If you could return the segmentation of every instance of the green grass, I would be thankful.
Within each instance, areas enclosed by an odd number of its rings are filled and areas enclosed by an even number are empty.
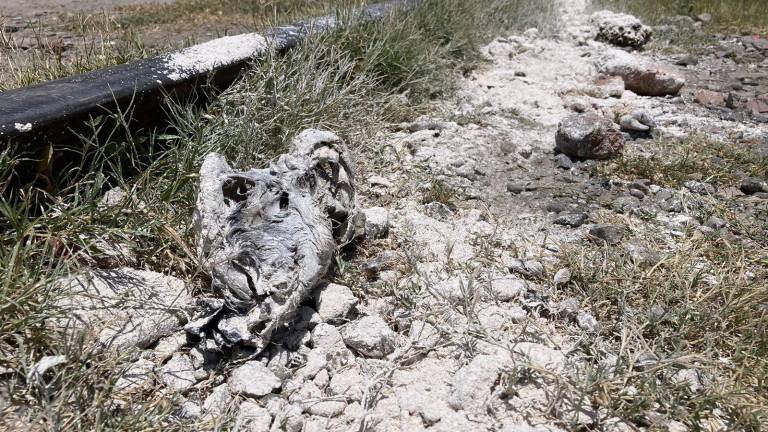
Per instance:
[[[582,373],[583,382],[579,385],[594,404],[607,410],[609,414],[638,425],[648,424],[647,412],[661,412],[664,419],[681,421],[694,430],[715,412],[729,422],[730,430],[759,431],[768,422],[768,360],[768,314],[764,308],[768,301],[765,249],[748,247],[715,234],[707,238],[687,237],[674,249],[662,254],[662,259],[656,266],[634,262],[618,248],[592,246],[563,250],[563,264],[572,269],[572,281],[563,295],[577,295],[589,311],[603,323],[609,323],[602,333],[603,344],[582,346],[588,355],[599,359],[605,351],[618,354],[615,371],[600,365]],[[705,382],[702,390],[694,391],[673,379],[680,369],[696,369]],[[652,352],[660,360],[655,366],[644,371],[632,367],[637,355]],[[634,232],[653,247],[662,244],[664,239],[651,233]]]
[[[749,29],[764,29],[768,27],[768,16],[765,12],[765,2],[761,0],[647,0],[640,1],[627,0],[596,0],[593,4],[593,8],[600,9],[605,8],[617,11],[622,11],[636,15],[654,24],[658,23],[665,17],[677,15],[694,16],[704,13],[710,13],[713,17],[714,24],[724,29],[736,30]]]
[[[196,263],[191,221],[197,188],[197,173],[204,156],[213,150],[223,154],[239,168],[261,166],[284,149],[284,142],[306,127],[330,128],[342,135],[361,164],[381,149],[374,137],[386,121],[404,121],[420,111],[431,98],[451,94],[453,78],[462,70],[480,65],[479,46],[495,35],[510,29],[544,24],[552,18],[550,0],[526,1],[483,0],[469,3],[462,0],[426,0],[414,11],[397,11],[379,23],[359,24],[311,39],[284,57],[271,57],[257,63],[244,78],[203,110],[181,105],[171,107],[175,127],[161,131],[128,131],[127,112],[95,120],[91,126],[96,133],[76,145],[49,148],[39,160],[26,160],[11,148],[0,155],[0,297],[0,366],[8,370],[0,384],[0,429],[18,429],[30,424],[33,429],[56,430],[199,430],[205,426],[179,422],[168,416],[179,401],[153,392],[137,395],[124,405],[113,405],[114,383],[126,359],[92,353],[86,341],[69,340],[45,327],[46,321],[60,313],[52,306],[64,294],[53,282],[64,275],[80,272],[99,261],[94,239],[103,238],[132,245],[139,267],[176,275],[205,290],[208,281]],[[51,377],[50,385],[42,391],[25,386],[24,377],[28,367],[43,355],[66,354],[71,361]],[[98,200],[105,190],[118,186],[129,192],[130,198],[113,208],[99,209]],[[37,166],[37,182],[19,187],[17,172],[19,166]]]
[[[675,139],[662,138],[644,144],[643,153],[627,152],[615,160],[595,166],[595,174],[604,177],[616,177],[628,180],[643,178],[651,180],[656,184],[674,187],[679,187],[686,181],[696,178],[720,186],[738,186],[741,175],[746,175],[764,178],[768,177],[768,159],[751,151],[746,147],[736,144],[724,143],[702,135],[693,134],[679,140]]]

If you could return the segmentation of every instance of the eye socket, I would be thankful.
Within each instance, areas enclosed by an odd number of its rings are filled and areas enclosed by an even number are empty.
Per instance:
[[[280,197],[279,205],[281,210],[282,210],[288,207],[290,201],[290,197],[288,193],[289,192],[283,192]]]
[[[225,199],[233,202],[240,203],[246,201],[248,191],[255,186],[255,182],[249,179],[242,177],[234,176],[226,179],[222,185],[222,193]]]

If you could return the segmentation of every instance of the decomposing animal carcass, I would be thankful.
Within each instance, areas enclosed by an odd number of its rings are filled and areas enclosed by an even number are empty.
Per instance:
[[[331,132],[309,129],[300,134],[290,143],[290,152],[282,155],[267,168],[237,172],[230,168],[222,155],[208,154],[201,168],[200,189],[194,218],[198,236],[198,253],[202,263],[212,276],[212,287],[218,298],[199,299],[201,311],[186,327],[187,331],[201,337],[203,346],[222,348],[238,344],[263,349],[276,329],[288,324],[299,306],[329,269],[336,249],[349,242],[364,229],[364,216],[358,211],[353,172],[347,157],[341,149],[341,139]]]

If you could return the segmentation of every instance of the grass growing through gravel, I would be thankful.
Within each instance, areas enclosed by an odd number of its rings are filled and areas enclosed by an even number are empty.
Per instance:
[[[595,407],[605,408],[610,416],[616,416],[637,425],[651,426],[661,431],[668,420],[677,420],[692,428],[703,427],[714,414],[729,421],[730,430],[758,431],[768,422],[768,362],[765,358],[768,354],[768,286],[766,268],[766,249],[750,247],[715,234],[710,237],[695,236],[687,237],[672,249],[661,253],[658,262],[637,262],[619,248],[594,246],[563,251],[564,264],[572,270],[573,277],[567,291],[583,298],[588,311],[606,325],[602,332],[605,344],[584,347],[586,352],[600,359],[605,352],[615,353],[616,359],[584,373],[583,389]],[[653,246],[663,244],[665,240],[647,233],[633,233],[642,237]],[[642,367],[642,362],[649,354],[654,361]],[[683,378],[686,373],[693,374],[694,383]],[[650,412],[663,413],[654,417]]]
[[[765,2],[761,0],[647,0],[640,1],[629,0],[597,0],[592,4],[596,8],[603,8],[630,13],[648,20],[652,23],[657,23],[663,18],[677,15],[694,16],[704,13],[711,13],[715,24],[721,27],[739,30],[746,28],[764,29],[768,27],[768,16],[765,12]]]
[[[659,185],[674,187],[678,187],[688,180],[697,179],[720,186],[737,186],[742,175],[764,178],[768,177],[768,159],[743,146],[721,142],[705,136],[693,134],[679,140],[663,138],[652,141],[644,145],[643,153],[628,152],[609,162],[595,166],[595,174],[604,177],[617,177],[629,180],[640,178],[648,179]]]
[[[406,119],[432,97],[450,93],[452,75],[479,62],[478,47],[492,35],[510,28],[526,27],[550,19],[551,1],[451,0],[424,0],[416,10],[398,12],[378,23],[361,24],[314,38],[285,56],[268,58],[258,64],[239,82],[204,111],[182,106],[173,107],[176,128],[162,133],[127,131],[121,114],[113,141],[101,142],[85,137],[80,145],[50,149],[39,175],[45,177],[46,191],[30,185],[15,189],[15,169],[23,162],[11,148],[0,154],[0,317],[0,429],[111,430],[207,429],[212,426],[183,424],[168,415],[181,400],[147,391],[123,397],[123,404],[112,403],[116,395],[114,385],[129,352],[119,358],[94,352],[86,342],[68,340],[45,324],[60,312],[53,306],[63,293],[54,282],[62,276],[98,265],[104,254],[97,245],[98,238],[131,246],[139,267],[174,275],[189,281],[194,289],[203,290],[209,284],[196,265],[191,219],[197,187],[197,173],[203,157],[212,150],[223,154],[238,167],[263,166],[267,160],[284,149],[284,142],[305,127],[330,128],[342,135],[357,154],[369,156],[380,150],[372,138],[385,121]],[[25,382],[26,371],[42,355],[66,354],[69,362],[46,376],[47,386],[32,386]],[[118,185],[129,195],[116,207],[105,208],[98,203],[102,192]],[[108,125],[95,120],[94,130]]]

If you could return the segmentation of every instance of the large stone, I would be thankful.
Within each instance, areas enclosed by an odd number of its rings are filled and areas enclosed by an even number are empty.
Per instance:
[[[500,301],[505,302],[513,301],[523,295],[528,289],[527,283],[523,280],[512,277],[505,277],[503,278],[495,279],[490,282],[491,291],[495,298]]]
[[[238,413],[235,419],[235,430],[240,430],[252,432],[269,432],[272,421],[272,416],[269,411],[265,408],[252,401],[244,401],[240,404]]]
[[[501,371],[504,366],[504,362],[499,357],[491,355],[478,355],[468,364],[460,368],[453,377],[451,394],[449,399],[449,403],[455,410],[468,409],[476,409],[482,406],[490,396],[493,390],[493,387]]]
[[[746,194],[751,195],[757,193],[764,192],[768,192],[768,183],[760,178],[750,177],[743,180],[740,186],[741,191]]]
[[[679,75],[670,67],[644,60],[624,51],[615,49],[609,49],[604,52],[596,59],[595,64],[598,72],[603,74],[619,76],[623,79],[626,89],[643,96],[654,96],[677,95],[685,83],[685,79]]]
[[[374,207],[363,210],[363,214],[365,215],[365,233],[368,238],[379,238],[386,237],[389,231],[389,213],[388,209],[380,207]]]
[[[315,295],[317,311],[323,321],[330,322],[337,321],[347,317],[358,302],[358,300],[350,289],[345,286],[332,283],[329,283],[317,289]]]
[[[279,389],[281,385],[281,380],[268,368],[257,361],[250,361],[235,369],[230,376],[228,383],[231,393],[240,394],[251,397],[259,397],[264,396],[270,393],[274,390]]]
[[[677,95],[685,83],[685,79],[678,75],[669,68],[658,64],[646,64],[644,67],[633,70],[626,74],[622,75],[626,89],[643,96],[656,96]]]
[[[381,358],[395,351],[396,334],[389,327],[383,319],[377,316],[367,316],[350,324],[342,330],[342,334],[345,344],[351,348],[364,356],[374,358]]]
[[[95,270],[59,281],[61,288],[67,295],[61,297],[56,306],[63,318],[57,318],[49,323],[54,327],[70,332],[82,332],[89,339],[94,339],[102,346],[110,350],[119,351],[133,347],[146,348],[161,338],[174,333],[186,323],[188,314],[194,308],[194,303],[185,283],[180,279],[154,272],[125,268],[108,270]]]
[[[618,244],[623,240],[626,229],[623,225],[611,224],[598,224],[589,229],[589,238],[598,243],[612,245]]]
[[[572,157],[587,159],[607,159],[618,155],[624,147],[624,138],[611,121],[591,113],[585,114],[571,114],[560,122],[556,136],[556,149],[562,153]]]
[[[644,24],[638,19],[632,15],[622,14],[604,10],[596,12],[590,17],[590,21],[597,27],[597,39],[604,41],[617,46],[626,47],[640,47],[646,44],[650,40],[652,33],[652,29]]]
[[[169,389],[180,392],[186,391],[194,385],[197,381],[193,364],[190,358],[187,354],[180,353],[176,353],[165,365],[160,368],[160,378]]]

